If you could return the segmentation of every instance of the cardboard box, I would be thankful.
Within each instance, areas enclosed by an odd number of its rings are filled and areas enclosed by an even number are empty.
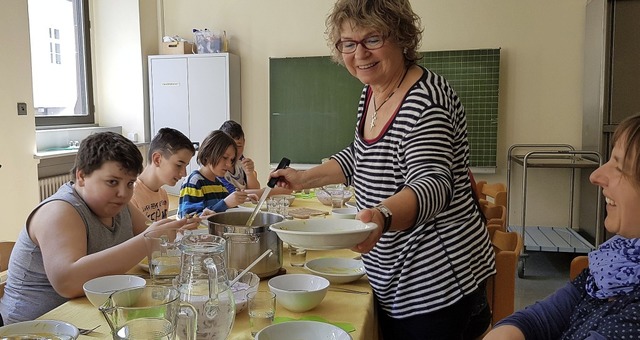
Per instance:
[[[179,42],[162,42],[160,46],[160,54],[163,55],[188,54],[193,54],[193,44],[186,41],[181,41]]]

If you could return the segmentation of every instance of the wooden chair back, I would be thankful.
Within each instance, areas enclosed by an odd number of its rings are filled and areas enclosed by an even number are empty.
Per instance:
[[[480,201],[486,201],[494,205],[499,205],[507,207],[507,189],[505,184],[500,182],[494,183],[488,183],[483,180],[476,182],[476,194]]]
[[[514,312],[515,304],[515,285],[517,266],[518,260],[523,248],[523,241],[521,236],[516,232],[506,232],[499,230],[493,230],[491,239],[496,255],[496,274],[487,280],[487,297],[493,313],[492,320],[492,325]]]
[[[506,207],[499,205],[486,204],[482,204],[481,207],[482,212],[487,220],[486,224],[489,226],[494,225],[498,226],[501,231],[506,231]]]
[[[15,244],[15,242],[11,241],[1,241],[0,244],[0,273],[1,271],[5,271],[8,269],[8,265],[11,253],[13,248]]]
[[[11,253],[14,246],[16,242],[10,241],[2,241],[0,244],[0,297],[4,296],[4,289],[6,282],[6,272],[8,269],[8,265]]]
[[[588,267],[588,256],[584,255],[586,256],[578,256],[574,258],[571,262],[570,267],[570,280],[572,280],[576,278],[584,269]]]

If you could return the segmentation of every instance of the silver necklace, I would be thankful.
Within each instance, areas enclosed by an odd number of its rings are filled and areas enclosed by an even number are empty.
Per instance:
[[[375,123],[377,119],[378,110],[380,110],[385,103],[393,96],[402,83],[406,76],[409,68],[406,68],[404,73],[397,86],[385,99],[378,107],[376,104],[375,95],[372,93],[374,109],[374,113],[371,120],[370,125],[370,131],[375,127]]]

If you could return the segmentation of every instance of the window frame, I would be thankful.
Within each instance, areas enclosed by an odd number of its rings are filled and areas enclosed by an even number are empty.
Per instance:
[[[70,0],[73,2],[74,16],[74,20],[81,31],[75,37],[77,46],[81,46],[83,52],[81,57],[76,58],[77,74],[84,74],[84,78],[79,81],[78,94],[78,98],[83,98],[85,102],[86,115],[61,116],[35,116],[35,124],[37,128],[52,127],[58,127],[62,125],[95,125],[95,107],[93,97],[93,90],[91,52],[90,25],[89,0]],[[85,72],[81,72],[83,68]],[[82,23],[78,26],[77,23]]]

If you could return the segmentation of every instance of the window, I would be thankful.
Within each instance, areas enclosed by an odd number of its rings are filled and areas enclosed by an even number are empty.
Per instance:
[[[94,124],[94,118],[91,80],[88,0],[28,0],[34,109],[35,108],[36,126],[47,126],[81,124]]]

